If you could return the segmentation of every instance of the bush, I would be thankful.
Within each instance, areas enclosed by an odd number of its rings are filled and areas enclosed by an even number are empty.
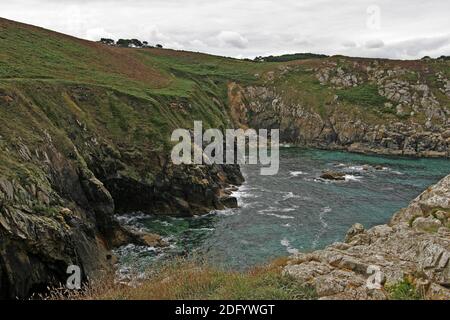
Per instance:
[[[277,56],[272,56],[265,57],[259,56],[254,59],[254,61],[261,62],[263,61],[268,62],[286,62],[296,60],[312,59],[317,58],[325,58],[329,57],[327,55],[310,53],[296,53],[294,54],[288,54]]]
[[[117,41],[117,45],[121,47],[129,47],[131,43],[131,40],[127,39],[120,39]]]
[[[106,38],[101,38],[100,42],[107,45],[114,45],[115,43],[116,42],[112,39]]]

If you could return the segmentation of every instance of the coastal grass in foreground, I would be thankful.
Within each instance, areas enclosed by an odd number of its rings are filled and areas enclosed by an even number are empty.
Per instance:
[[[117,281],[116,276],[111,274],[92,281],[85,285],[80,290],[54,289],[47,295],[41,295],[36,298],[48,300],[317,300],[318,296],[313,286],[304,284],[294,277],[282,273],[283,267],[287,265],[288,258],[280,258],[267,265],[256,267],[246,271],[234,271],[221,269],[195,259],[189,259],[177,258],[153,267],[146,272],[144,279],[127,283]],[[385,288],[389,300],[423,300],[424,296],[410,279],[406,278],[398,283],[386,284]]]
[[[115,281],[113,275],[101,280],[94,281],[78,291],[62,290],[55,290],[43,299],[106,300],[247,300],[308,300],[317,299],[313,288],[305,286],[293,277],[281,274],[285,259],[280,259],[266,266],[254,268],[244,272],[222,270],[208,265],[205,263],[181,259],[176,259],[150,270],[145,280],[140,281],[138,285],[133,286]]]

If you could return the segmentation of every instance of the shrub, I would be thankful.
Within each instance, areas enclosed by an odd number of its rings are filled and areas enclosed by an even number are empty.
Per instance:
[[[345,89],[338,90],[337,93],[340,98],[349,102],[353,104],[367,106],[382,106],[388,101],[385,97],[381,96],[378,92],[378,88],[376,85],[368,84],[365,84]]]
[[[386,289],[387,289],[390,300],[422,300],[423,296],[420,294],[411,280],[405,278],[405,279],[395,284],[390,285],[386,285]]]
[[[115,43],[116,42],[112,39],[106,38],[101,38],[100,42],[107,45],[114,45]]]
[[[259,56],[254,59],[255,61],[259,62],[263,61],[268,62],[285,62],[297,60],[312,59],[321,58],[325,58],[329,57],[327,55],[310,53],[296,53],[294,54],[288,54],[277,56],[272,56],[265,57]]]

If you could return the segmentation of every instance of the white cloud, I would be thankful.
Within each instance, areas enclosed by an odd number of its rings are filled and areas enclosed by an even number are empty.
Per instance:
[[[101,38],[109,38],[113,39],[116,38],[115,35],[112,34],[108,32],[103,28],[99,27],[95,28],[89,29],[86,31],[86,33],[84,38],[93,41],[97,41]]]
[[[391,0],[245,0],[136,0],[130,1],[104,0],[21,0],[17,1],[0,1],[0,16],[48,28],[57,31],[92,40],[97,37],[114,35],[116,39],[134,37],[151,44],[162,43],[165,47],[182,48],[229,56],[253,57],[259,55],[265,55],[311,51],[318,53],[374,57],[401,58],[405,59],[418,58],[424,55],[450,55],[450,45],[445,37],[450,30],[450,1],[432,0]],[[379,19],[373,16],[374,11],[366,10],[375,3]],[[369,22],[377,22],[377,28],[372,28],[374,24]]]
[[[208,46],[202,41],[197,39],[195,39],[189,42],[190,46],[201,48],[204,48]]]

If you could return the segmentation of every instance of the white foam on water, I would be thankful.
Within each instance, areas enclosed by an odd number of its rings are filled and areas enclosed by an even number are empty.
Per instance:
[[[205,227],[201,228],[193,228],[189,230],[198,231],[213,231],[216,229],[214,228],[210,228]]]
[[[331,209],[328,207],[326,207],[322,209],[319,215],[319,220],[322,226],[322,228],[323,230],[328,228],[328,224],[325,220],[324,217],[326,213],[331,212]]]
[[[256,188],[250,187],[247,185],[243,185],[239,187],[238,186],[238,190],[232,192],[231,195],[237,199],[238,205],[240,208],[244,208],[249,206],[253,203],[251,202],[245,201],[243,200],[254,198],[258,198],[259,196],[252,193],[251,191],[254,190],[259,190]],[[230,212],[226,211],[223,215],[231,215],[236,213],[234,212]],[[219,211],[214,211],[214,213],[219,213]]]
[[[287,215],[283,215],[272,213],[266,213],[265,215],[269,216],[273,216],[281,219],[294,219],[294,217],[292,216]]]
[[[158,224],[159,223],[163,226],[168,227],[172,225],[170,222],[161,220],[157,220]]]
[[[328,184],[333,183],[334,181],[321,178],[304,178],[305,181],[312,182]]]
[[[259,210],[258,213],[262,213],[271,212],[277,211],[277,208],[273,207],[267,207],[269,208]]]
[[[252,188],[245,185],[243,185],[236,191],[232,192],[232,194],[231,195],[236,198],[240,207],[244,207],[246,206],[246,202],[245,204],[244,199],[254,198],[258,198],[259,196],[252,193],[251,191],[253,190],[257,190],[257,188]]]
[[[139,220],[145,219],[150,217],[152,216],[141,212],[136,212],[134,213],[117,215],[115,216],[118,221],[122,224],[131,224],[139,222]]]
[[[322,208],[322,209],[319,215],[319,221],[321,222],[323,229],[329,228],[327,223],[324,219],[324,216],[328,213],[332,211],[332,210],[329,206]]]
[[[354,171],[359,172],[367,171],[367,167],[363,166],[349,166],[347,169],[350,171]]]
[[[346,182],[347,181],[359,181],[363,178],[360,176],[358,176],[347,174],[344,177]]]
[[[231,216],[236,214],[237,212],[237,210],[230,208],[229,209],[219,210],[214,211],[215,214],[219,216]]]
[[[297,207],[290,207],[292,208],[288,208],[278,209],[279,212],[290,212],[295,211]]]
[[[302,171],[291,171],[289,174],[294,177],[296,177],[300,175],[304,175],[308,174]]]
[[[297,195],[292,192],[284,192],[284,194],[282,198],[282,202],[283,201],[293,198],[301,198],[301,196]]]
[[[253,195],[250,192],[242,190],[239,190],[232,193],[232,196],[238,199],[239,200],[244,198],[248,198],[257,197]]]
[[[291,246],[290,241],[287,239],[285,238],[281,240],[280,243],[282,246],[286,247],[286,251],[291,254],[295,254],[299,253],[299,250]]]
[[[318,242],[325,231],[329,226],[327,222],[326,222],[324,218],[326,214],[332,211],[333,210],[329,207],[327,206],[323,208],[322,208],[319,214],[319,220],[321,224],[322,227],[315,237],[312,243],[312,247],[313,249],[317,247]]]
[[[273,212],[279,212],[282,210],[272,207],[268,207],[270,208],[259,210],[257,214],[269,216],[273,216],[282,219],[294,219],[294,217],[292,216],[287,215],[283,215],[275,213]]]

